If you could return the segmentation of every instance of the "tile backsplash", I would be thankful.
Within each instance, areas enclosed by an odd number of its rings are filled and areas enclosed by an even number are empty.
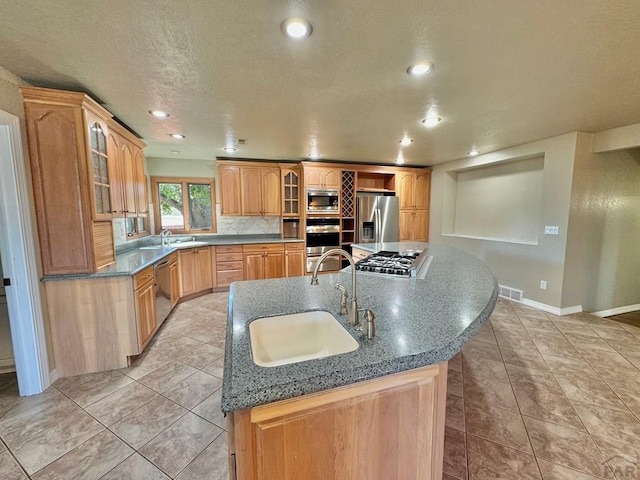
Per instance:
[[[217,235],[234,235],[257,234],[280,234],[280,217],[260,217],[220,216],[220,205],[216,204]],[[125,222],[121,217],[113,220],[114,238],[115,246],[125,244],[127,241]]]

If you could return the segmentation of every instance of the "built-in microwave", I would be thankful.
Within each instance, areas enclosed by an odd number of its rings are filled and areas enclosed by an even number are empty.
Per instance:
[[[306,209],[307,213],[312,214],[318,213],[325,214],[340,214],[339,199],[339,190],[325,189],[306,189]]]

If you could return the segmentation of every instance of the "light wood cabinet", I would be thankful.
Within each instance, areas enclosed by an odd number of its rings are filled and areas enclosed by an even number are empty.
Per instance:
[[[107,139],[109,132],[107,120],[112,115],[85,94],[24,86],[21,91],[24,98],[25,118],[29,145],[30,161],[43,271],[45,275],[94,273],[97,269],[115,262],[115,253],[111,222],[113,214],[111,176],[114,170],[110,165]]]
[[[340,189],[341,183],[341,168],[315,167],[309,167],[305,165],[304,168],[304,184],[305,188],[325,188]]]
[[[401,210],[399,213],[399,240],[402,241],[428,242],[429,236],[429,210]]]
[[[286,243],[285,246],[285,269],[284,267],[286,277],[301,276],[305,275],[305,257],[304,242],[297,242],[295,243]]]
[[[209,246],[196,248],[178,250],[179,282],[180,298],[203,292],[212,288],[212,270],[211,251]]]
[[[244,276],[243,249],[242,245],[228,245],[224,246],[215,246],[216,286],[219,288],[228,288],[232,282],[244,280]]]
[[[279,243],[275,244],[252,244],[243,246],[244,266],[244,280],[257,280],[273,278],[280,278],[284,277],[285,251],[283,244]]]
[[[236,163],[218,162],[218,174],[220,185],[221,215],[263,216],[279,216],[281,212],[280,171],[279,166],[274,164]]]
[[[399,198],[400,209],[429,209],[430,189],[431,170],[407,171],[403,170],[396,173],[396,187]]]
[[[170,302],[172,310],[177,303],[180,297],[179,277],[178,262],[178,255],[176,251],[170,255],[169,262],[170,288]]]
[[[134,276],[134,300],[135,304],[138,346],[140,352],[144,349],[158,328],[155,309],[155,288],[154,267],[152,266],[145,269]]]
[[[252,167],[243,167],[240,168],[241,176],[242,215],[247,216],[280,216],[280,172],[278,168]]]
[[[446,398],[447,362],[408,371],[317,393],[231,413],[227,417],[228,425],[231,478],[238,480],[273,480],[277,479],[334,480],[437,480],[442,479]]]
[[[300,168],[281,167],[282,202],[282,217],[299,217],[301,213],[301,193]]]

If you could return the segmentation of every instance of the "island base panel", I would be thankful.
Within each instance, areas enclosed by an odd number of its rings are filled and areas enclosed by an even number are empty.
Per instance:
[[[420,368],[359,383],[228,414],[230,473],[231,480],[392,480],[417,480],[442,479],[442,469],[446,397],[447,361],[439,364]]]

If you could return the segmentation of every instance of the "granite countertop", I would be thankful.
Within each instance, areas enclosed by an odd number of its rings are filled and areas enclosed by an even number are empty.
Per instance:
[[[193,236],[177,236],[169,236],[170,246],[163,248],[148,249],[148,247],[159,246],[160,240],[158,236],[145,237],[139,240],[134,241],[129,245],[119,247],[116,256],[116,262],[100,269],[96,273],[90,274],[64,275],[51,275],[42,277],[42,281],[53,281],[124,276],[131,276],[163,259],[171,253],[182,248],[191,248],[203,246],[252,244],[261,243],[281,243],[304,242],[300,239],[283,239],[278,235],[207,235],[195,236],[198,245],[189,244]],[[181,245],[184,241],[185,245]]]
[[[319,285],[311,286],[309,276],[269,280],[236,282],[232,284],[230,292],[222,398],[222,411],[228,412],[252,407],[449,360],[465,345],[482,326],[494,308],[498,292],[496,279],[486,265],[474,256],[456,248],[411,242],[383,244],[389,250],[425,249],[433,258],[425,279],[400,278],[381,274],[357,275],[357,295],[360,308],[369,308],[375,313],[376,337],[366,340],[338,314],[340,297],[334,286],[338,283],[344,285],[351,295],[351,273],[346,271],[319,276]],[[358,350],[340,355],[270,368],[257,366],[252,361],[248,324],[256,318],[306,311],[311,310],[329,310],[359,343]],[[367,243],[367,249],[379,248]]]

